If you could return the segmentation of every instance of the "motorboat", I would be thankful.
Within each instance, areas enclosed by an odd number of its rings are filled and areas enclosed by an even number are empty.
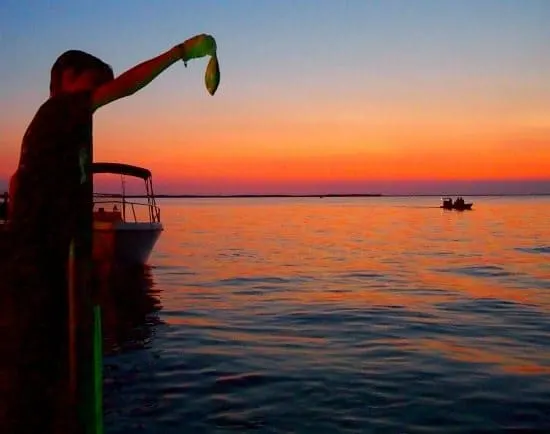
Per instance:
[[[473,203],[466,203],[462,197],[459,197],[453,202],[452,198],[448,197],[446,197],[442,199],[443,201],[442,205],[439,207],[448,210],[455,210],[459,211],[470,210],[472,209]]]
[[[148,169],[127,164],[107,162],[97,162],[92,165],[93,176],[103,173],[121,175],[122,194],[110,194],[94,192],[93,205],[93,228],[94,232],[93,245],[93,255],[95,261],[110,261],[128,264],[146,264],[163,229],[160,217],[160,209],[156,203],[153,189],[152,174]],[[128,198],[125,191],[125,176],[140,178],[144,181],[146,202],[139,202]]]

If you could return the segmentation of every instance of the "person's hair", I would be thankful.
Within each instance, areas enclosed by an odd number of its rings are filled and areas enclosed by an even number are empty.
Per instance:
[[[72,70],[77,75],[87,71],[93,70],[99,73],[101,78],[101,83],[109,81],[115,77],[111,66],[107,64],[98,58],[88,53],[78,50],[69,50],[59,56],[52,66],[50,82],[50,94],[54,94],[61,90],[63,73],[68,70]]]

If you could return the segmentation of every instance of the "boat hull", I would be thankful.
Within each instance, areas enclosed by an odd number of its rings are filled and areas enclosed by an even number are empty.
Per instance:
[[[472,203],[468,203],[470,204],[465,204],[461,206],[456,206],[454,205],[450,206],[442,205],[440,208],[448,210],[455,210],[459,211],[470,210],[472,209]]]
[[[93,247],[93,260],[99,262],[110,262],[128,265],[146,265],[153,250],[153,249],[163,230],[162,224],[158,223],[114,223],[94,222]],[[9,254],[9,246],[5,246],[2,239],[7,236],[7,228],[6,224],[0,222],[0,246],[2,246],[1,258],[6,258]]]
[[[147,263],[155,245],[161,234],[163,227],[161,223],[126,223],[94,222],[93,257],[95,261],[101,262],[106,261],[132,265],[145,264]]]

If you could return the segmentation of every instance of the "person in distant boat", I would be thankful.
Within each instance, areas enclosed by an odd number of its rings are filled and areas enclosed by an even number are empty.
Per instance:
[[[211,35],[199,34],[115,77],[111,66],[91,54],[78,50],[69,50],[60,55],[51,67],[50,96],[37,111],[23,137],[17,170],[10,180],[10,233],[12,249],[9,266],[11,283],[7,284],[16,301],[15,305],[26,309],[16,310],[24,316],[18,320],[20,324],[27,324],[29,332],[23,331],[25,345],[35,345],[27,342],[36,341],[38,362],[40,355],[52,351],[52,337],[61,342],[58,331],[66,327],[67,302],[66,298],[67,264],[70,240],[76,226],[76,214],[75,209],[85,174],[83,167],[88,158],[86,152],[92,141],[92,120],[94,112],[101,107],[133,94],[148,84],[174,63],[215,54],[217,44]],[[40,400],[48,405],[51,399],[44,395]],[[38,365],[28,371],[42,369]],[[50,432],[45,428],[41,427],[40,432]],[[41,385],[35,387],[39,393]]]

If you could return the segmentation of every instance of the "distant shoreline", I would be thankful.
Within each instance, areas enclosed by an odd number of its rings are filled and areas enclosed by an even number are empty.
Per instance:
[[[204,195],[182,194],[155,194],[155,198],[187,198],[191,199],[198,198],[221,198],[219,199],[230,198],[329,198],[378,197],[390,198],[411,197],[479,197],[517,197],[540,196],[550,196],[550,193],[517,193],[485,194],[466,194],[462,193],[446,194],[383,194],[377,193],[339,194],[246,194],[224,195]],[[98,193],[98,195],[110,197],[123,197],[120,193]],[[131,198],[146,198],[146,194],[132,195],[129,194],[124,197]]]
[[[155,194],[155,198],[245,198],[340,198],[363,197],[383,197],[387,198],[398,197],[456,197],[460,196],[465,197],[507,197],[542,196],[550,196],[550,193],[531,193],[513,194],[508,193],[504,194],[413,194],[409,195],[403,194],[402,195],[396,194],[309,194],[305,195],[295,194],[247,194],[225,195],[199,195],[181,194],[177,195],[163,194]],[[129,198],[145,198],[147,195],[125,195]],[[104,193],[104,195],[116,197],[123,196],[120,194],[116,194]]]
[[[315,194],[303,195],[281,194],[262,194],[256,195],[252,194],[226,195],[164,195],[160,194],[155,196],[159,198],[288,198],[311,197],[321,197],[319,198],[328,197],[381,197],[381,194]]]

